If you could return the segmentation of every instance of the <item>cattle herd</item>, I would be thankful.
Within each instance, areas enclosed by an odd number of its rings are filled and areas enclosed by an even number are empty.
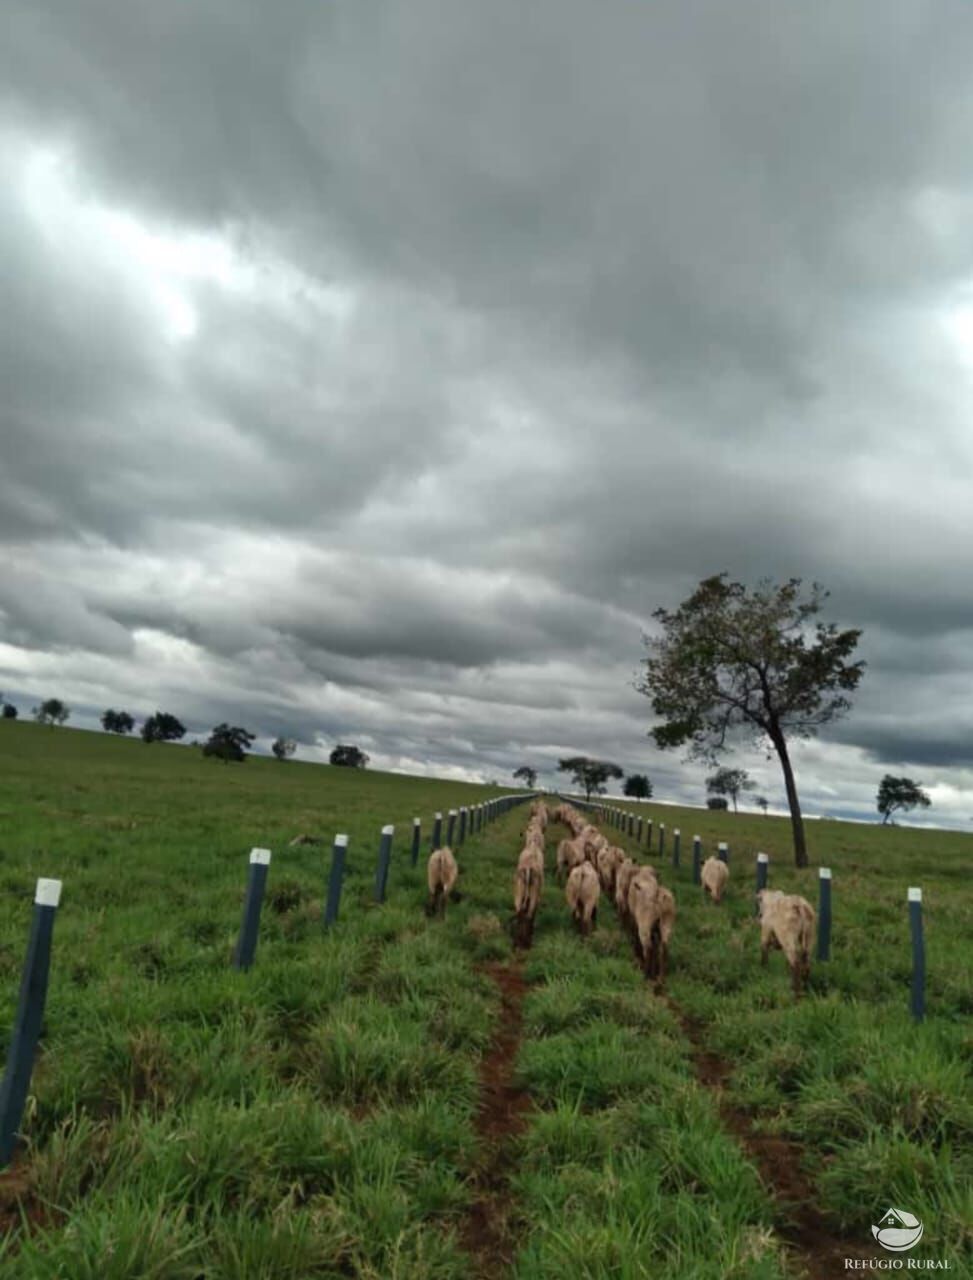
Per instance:
[[[514,941],[520,947],[530,946],[545,879],[545,832],[550,821],[561,823],[572,833],[557,844],[555,878],[564,885],[567,904],[579,932],[586,937],[594,928],[602,895],[610,896],[621,924],[629,935],[644,974],[661,986],[666,978],[669,947],[676,915],[675,899],[651,865],[637,863],[611,842],[574,807],[564,802],[551,809],[540,798],[532,803],[514,878]],[[807,980],[816,913],[803,897],[765,889],[756,894],[760,922],[762,963],[766,964],[770,948],[783,950],[790,968],[795,996],[800,996]],[[426,913],[444,915],[447,897],[454,897],[459,868],[450,848],[439,848],[431,853],[427,869],[429,896]],[[718,858],[708,857],[699,872],[703,892],[716,905],[722,901],[729,878],[729,866]]]

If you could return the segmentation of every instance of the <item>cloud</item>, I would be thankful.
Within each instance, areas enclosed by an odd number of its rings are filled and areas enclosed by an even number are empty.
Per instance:
[[[648,704],[630,689],[644,627],[709,573],[818,579],[831,588],[830,617],[861,629],[868,671],[851,714],[805,760],[801,791],[809,802],[868,813],[881,767],[939,769],[943,797],[964,794],[973,699],[968,690],[969,401],[973,374],[973,185],[968,168],[973,20],[959,2],[859,6],[681,5],[471,4],[265,5],[209,0],[169,11],[105,0],[69,12],[47,0],[9,4],[0,56],[0,283],[12,323],[0,327],[0,554],[0,680],[34,698],[61,691],[89,714],[125,698],[140,712],[171,705],[202,728],[226,718],[305,743],[369,734],[376,761],[484,776],[586,750],[652,774],[658,796],[696,796],[699,776],[648,744]],[[780,783],[747,755],[768,792]]]

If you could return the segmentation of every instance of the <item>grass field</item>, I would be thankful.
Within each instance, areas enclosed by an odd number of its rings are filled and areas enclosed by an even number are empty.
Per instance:
[[[407,865],[412,818],[467,803],[496,793],[484,788],[251,758],[243,767],[204,760],[197,751],[0,721],[0,1043],[8,1042],[36,876],[62,877],[45,1032],[33,1079],[26,1152],[0,1183],[0,1277],[198,1280],[323,1276],[402,1277],[790,1277],[813,1265],[812,1249],[788,1249],[793,1214],[729,1120],[790,1144],[832,1233],[866,1250],[872,1224],[891,1203],[923,1217],[926,1237],[910,1257],[949,1258],[956,1273],[973,1261],[972,899],[969,836],[825,823],[809,824],[812,860],[834,868],[833,960],[813,967],[809,998],[795,1006],[780,954],[762,971],[752,913],[753,853],[771,853],[771,883],[816,897],[816,872],[789,869],[784,820],[631,805],[683,832],[682,868],[659,868],[678,901],[667,1001],[648,989],[607,904],[590,941],[573,936],[561,893],[550,878],[531,952],[514,956],[505,929],[524,810],[508,813],[460,851],[462,899],[440,924],[424,917],[424,869]],[[255,968],[241,975],[228,965],[240,918],[250,846],[274,850]],[[925,889],[929,1018],[919,1027],[910,1020],[907,885]],[[690,884],[690,835],[731,843],[730,900],[713,909]],[[518,1126],[492,1132],[482,1124],[484,1064],[505,1056],[522,1111]],[[332,835],[349,832],[349,871],[338,925],[326,936],[319,925]],[[370,902],[380,827],[397,824],[387,904]],[[700,1076],[701,1053],[724,1064],[720,1091]],[[502,999],[504,974],[524,981],[515,1012]],[[299,831],[323,836],[322,848],[286,848]]]

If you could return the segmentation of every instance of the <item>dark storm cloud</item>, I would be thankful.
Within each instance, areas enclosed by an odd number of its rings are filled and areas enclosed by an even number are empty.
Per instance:
[[[8,3],[0,52],[0,280],[8,322],[0,327],[0,536],[12,571],[0,583],[0,676],[34,695],[56,683],[85,707],[127,696],[190,701],[204,723],[250,706],[268,732],[292,727],[306,742],[356,729],[394,767],[457,766],[475,773],[588,749],[652,774],[673,798],[699,794],[700,775],[647,743],[648,704],[630,689],[643,627],[710,573],[818,579],[833,590],[828,616],[864,630],[860,651],[870,664],[852,715],[803,758],[802,787],[820,807],[869,806],[878,764],[930,765],[962,796],[973,696],[966,688],[973,448],[967,427],[973,353],[973,187],[967,157],[973,114],[973,20],[963,3],[740,5],[513,3],[249,4],[210,0],[191,5]]]

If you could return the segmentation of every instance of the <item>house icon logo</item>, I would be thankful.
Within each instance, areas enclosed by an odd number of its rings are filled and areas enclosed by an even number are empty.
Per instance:
[[[923,1224],[918,1218],[904,1210],[889,1208],[878,1224],[871,1226],[873,1237],[884,1249],[894,1252],[903,1252],[909,1250],[919,1243],[923,1233]]]

